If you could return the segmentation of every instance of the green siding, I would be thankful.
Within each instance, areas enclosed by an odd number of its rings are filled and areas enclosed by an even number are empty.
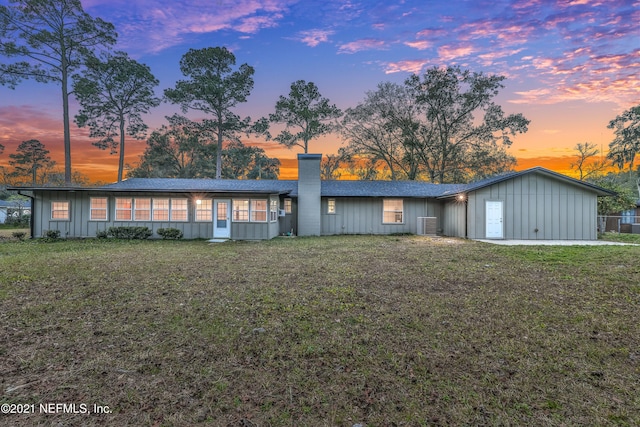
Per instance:
[[[327,214],[328,198],[323,197],[321,201],[321,235],[350,234],[372,234],[417,233],[417,217],[433,216],[440,217],[440,202],[432,200],[403,198],[403,224],[383,224],[383,198],[350,197],[332,198],[336,200],[336,214]],[[439,222],[438,229],[442,228]]]
[[[485,238],[485,201],[502,201],[504,209],[504,239],[547,240],[592,240],[597,238],[596,224],[597,218],[597,197],[595,192],[585,188],[560,181],[541,174],[532,173],[493,185],[468,194],[468,238]]]
[[[195,222],[195,198],[221,198],[220,195],[212,194],[158,193],[135,192],[119,193],[105,193],[84,191],[72,192],[50,191],[43,191],[34,193],[35,200],[34,221],[34,237],[42,237],[47,230],[59,230],[62,238],[77,238],[96,237],[96,233],[107,229],[113,226],[141,226],[150,228],[154,233],[152,238],[159,238],[156,231],[161,228],[175,228],[182,231],[185,239],[203,238],[208,239],[213,237],[213,221]],[[188,200],[188,221],[114,221],[115,215],[115,201],[116,197],[134,198],[138,197],[151,198],[175,198]],[[277,236],[280,232],[279,221],[259,223],[231,223],[231,238],[253,240],[269,239]],[[90,221],[90,201],[91,197],[108,197],[108,221]],[[70,221],[51,221],[51,201],[70,201]],[[232,195],[226,194],[221,197],[230,200],[233,198],[266,199],[265,195]]]

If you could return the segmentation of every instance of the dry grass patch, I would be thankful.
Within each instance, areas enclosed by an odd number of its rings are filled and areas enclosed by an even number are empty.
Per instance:
[[[108,415],[4,415],[0,421],[20,426],[61,422],[65,425],[232,426],[328,425],[635,425],[640,424],[640,272],[638,247],[503,247],[448,238],[342,236],[321,238],[278,239],[257,243],[240,242],[211,245],[201,241],[150,241],[138,242],[90,241],[0,244],[0,339],[1,403],[69,402],[108,405],[115,411]]]

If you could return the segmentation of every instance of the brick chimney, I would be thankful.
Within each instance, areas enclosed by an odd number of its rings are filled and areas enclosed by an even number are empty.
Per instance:
[[[321,231],[321,187],[320,172],[321,154],[298,154],[298,236],[319,236]]]

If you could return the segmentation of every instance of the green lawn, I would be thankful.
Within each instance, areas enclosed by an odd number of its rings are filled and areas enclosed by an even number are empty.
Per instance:
[[[640,247],[508,247],[446,238],[343,236],[213,244],[200,241],[138,241],[0,242],[0,404],[35,404],[35,414],[0,415],[0,425],[173,426],[276,426],[565,425],[640,425]],[[40,414],[40,403],[68,403],[109,406],[110,414]]]

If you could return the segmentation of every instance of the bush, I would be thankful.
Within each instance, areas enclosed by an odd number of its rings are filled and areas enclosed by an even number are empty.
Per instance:
[[[108,238],[108,231],[106,230],[100,230],[96,232],[96,237],[99,239],[104,239]]]
[[[43,239],[46,241],[55,241],[60,239],[60,234],[61,236],[60,230],[46,230]]]
[[[122,226],[118,227],[110,227],[107,231],[107,235],[116,238],[120,239],[135,240],[144,240],[149,238],[153,233],[148,227],[133,227]]]
[[[21,241],[25,240],[26,232],[20,231],[15,231],[17,232],[13,232],[12,235],[13,237]]]
[[[157,230],[157,234],[161,236],[163,239],[168,240],[166,239],[173,240],[180,239],[183,237],[183,233],[181,230],[174,228],[161,228]]]
[[[28,227],[30,224],[30,217],[32,217],[28,214],[23,214],[25,215],[15,216],[8,216],[6,219],[5,223],[12,226],[19,227]]]

